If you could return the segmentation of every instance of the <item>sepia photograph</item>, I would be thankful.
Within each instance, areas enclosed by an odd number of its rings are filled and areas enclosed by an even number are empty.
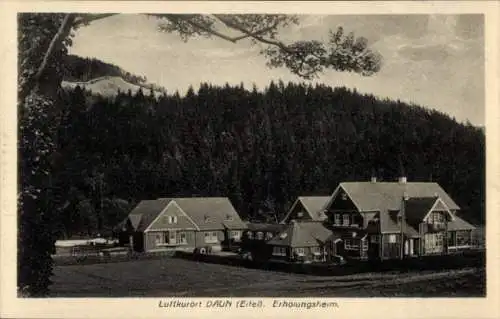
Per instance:
[[[486,238],[487,155],[486,150],[486,21],[484,13],[326,13],[178,12],[165,5],[163,11],[153,10],[105,12],[96,9],[16,11],[17,85],[16,159],[16,210],[15,294],[18,299],[154,298],[157,308],[191,308],[203,305],[197,298],[209,298],[204,307],[265,308],[262,300],[275,297],[272,308],[338,308],[344,298],[487,298],[486,254],[489,248]]]

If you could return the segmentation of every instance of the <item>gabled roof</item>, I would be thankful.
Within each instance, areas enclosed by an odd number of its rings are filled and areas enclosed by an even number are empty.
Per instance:
[[[128,218],[136,231],[145,231],[150,225],[167,206],[171,201],[175,202],[180,208],[192,221],[200,230],[212,230],[224,228],[235,229],[245,229],[246,225],[241,219],[230,202],[228,198],[216,197],[203,197],[198,198],[161,198],[154,200],[146,200],[142,201],[133,209]]]
[[[220,229],[221,225],[226,228],[233,229],[246,229],[246,224],[241,219],[228,198],[222,197],[200,197],[198,198],[177,198],[173,199],[179,206],[193,221],[201,230]]]
[[[297,198],[302,204],[309,214],[313,220],[325,220],[327,217],[323,211],[327,202],[330,198],[330,196],[301,196]]]
[[[327,220],[327,216],[323,212],[331,196],[299,196],[292,206],[287,214],[283,219],[282,223],[289,217],[293,210],[297,205],[301,204],[306,211],[306,213],[310,216],[312,220],[319,221]]]
[[[421,222],[436,202],[438,198],[436,197],[420,197],[416,198],[409,198],[405,203],[405,212],[406,218],[410,224],[417,224]]]
[[[401,206],[402,198],[405,193],[410,198],[422,198],[437,197],[441,198],[449,209],[454,210],[459,210],[458,206],[451,198],[437,183],[427,182],[408,182],[404,183],[396,182],[343,182],[338,186],[346,192],[358,209],[360,211],[381,211],[400,210]]]
[[[293,221],[292,223],[288,224],[284,230],[277,236],[268,241],[268,244],[278,246],[301,247],[306,247],[317,246],[321,243],[327,241],[333,233],[317,222],[303,222]]]
[[[465,230],[473,230],[477,228],[459,217],[455,215],[453,220],[449,222],[448,223],[447,227],[448,231]]]
[[[166,207],[170,201],[170,199],[160,199],[158,200],[143,200],[133,209],[129,215],[129,219],[131,223],[133,228],[137,231],[144,231],[155,219]]]
[[[304,229],[308,232],[316,239],[321,242],[323,242],[327,241],[332,234],[332,231],[327,228],[320,223],[316,222],[312,222],[304,221],[305,222],[300,222],[299,225],[302,229]]]

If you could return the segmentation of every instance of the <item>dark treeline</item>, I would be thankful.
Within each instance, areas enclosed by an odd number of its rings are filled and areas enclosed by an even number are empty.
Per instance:
[[[185,96],[164,95],[158,99],[142,94],[120,93],[113,99],[93,98],[79,88],[62,93],[65,107],[58,138],[57,172],[52,183],[54,188],[53,196],[60,205],[60,231],[66,236],[82,233],[108,232],[139,200],[170,196],[228,196],[244,219],[272,221],[282,216],[298,195],[329,195],[341,181],[368,180],[374,172],[379,180],[392,181],[398,177],[402,165],[409,181],[434,181],[440,183],[463,208],[462,216],[473,222],[484,223],[484,193],[485,137],[483,131],[469,124],[461,124],[441,113],[397,101],[381,100],[369,95],[362,95],[343,88],[280,83],[270,84],[263,92],[230,86],[219,87],[203,84],[196,93],[191,87]]]

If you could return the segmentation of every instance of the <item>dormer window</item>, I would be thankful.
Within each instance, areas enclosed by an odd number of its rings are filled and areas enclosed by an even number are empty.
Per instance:
[[[204,218],[204,222],[206,223],[210,222],[210,217],[207,215],[205,215]]]
[[[232,221],[233,220],[233,216],[228,214],[227,214],[225,218],[226,221]]]

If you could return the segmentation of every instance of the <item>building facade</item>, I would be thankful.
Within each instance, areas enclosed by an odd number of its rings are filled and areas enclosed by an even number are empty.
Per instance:
[[[456,215],[460,208],[444,190],[436,183],[408,183],[404,177],[397,182],[378,182],[374,179],[369,182],[348,182],[342,183],[338,186],[325,206],[325,213],[328,217],[327,226],[341,238],[341,242],[337,242],[336,249],[338,254],[350,257],[364,259],[382,259],[405,258],[441,254],[446,254],[471,247],[473,226]]]
[[[154,200],[145,200],[140,202],[131,212],[127,218],[122,224],[122,233],[120,237],[129,239],[127,244],[135,251],[144,252],[167,250],[215,250],[230,249],[240,244],[243,231],[246,229],[246,225],[241,219],[228,198],[161,198]]]

